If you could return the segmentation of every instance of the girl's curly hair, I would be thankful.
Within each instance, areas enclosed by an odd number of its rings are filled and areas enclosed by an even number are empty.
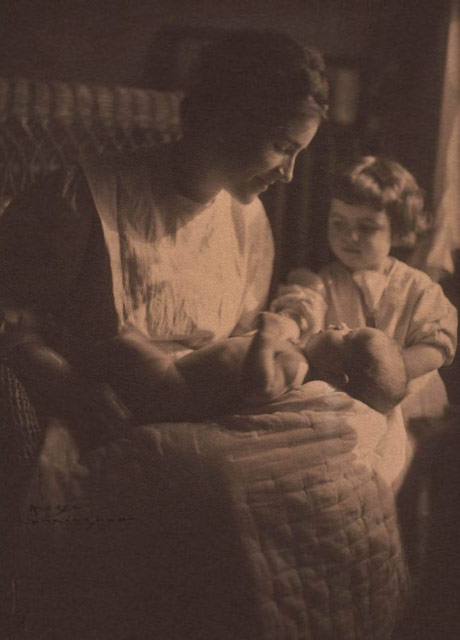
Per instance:
[[[287,35],[273,30],[260,30],[246,29],[228,32],[203,48],[196,70],[191,79],[183,106],[183,119],[185,127],[190,130],[199,129],[217,112],[221,122],[241,121],[248,124],[257,123],[276,124],[297,112],[302,104],[305,108],[315,110],[325,117],[328,108],[329,88],[324,62],[320,53],[312,49],[306,49]]]
[[[337,171],[332,181],[331,196],[352,205],[367,205],[378,211],[385,211],[389,217],[391,229],[393,246],[414,247],[418,237],[426,232],[431,227],[431,217],[424,207],[424,194],[413,175],[399,163],[386,158],[374,156],[363,156],[352,162],[344,165]]]

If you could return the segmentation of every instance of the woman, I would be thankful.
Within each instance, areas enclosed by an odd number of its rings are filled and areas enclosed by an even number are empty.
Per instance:
[[[15,198],[0,220],[0,304],[2,311],[0,350],[4,360],[24,383],[46,426],[50,419],[64,420],[82,446],[91,447],[123,430],[130,417],[105,384],[96,354],[97,345],[130,324],[171,352],[178,355],[224,337],[246,333],[265,304],[270,283],[273,255],[273,242],[269,224],[258,195],[277,181],[290,182],[297,154],[310,144],[326,111],[328,89],[321,56],[305,50],[286,36],[277,32],[235,31],[204,50],[200,70],[182,106],[183,136],[180,141],[134,158],[125,158],[111,166],[79,166],[51,175]],[[26,421],[22,416],[2,431],[8,463],[2,466],[5,476],[16,480],[8,485],[7,505],[10,511],[17,509],[40,443],[43,431],[29,425],[33,410],[30,406]],[[5,519],[14,522],[16,513]]]
[[[28,550],[40,590],[36,628],[30,637],[201,639],[299,637],[387,637],[402,589],[402,568],[391,502],[379,499],[380,485],[364,465],[355,470],[351,423],[334,420],[326,424],[321,406],[315,424],[293,404],[278,430],[268,427],[256,433],[259,416],[243,416],[244,430],[217,425],[169,423],[134,430],[130,437],[97,449],[85,458],[89,486],[79,479],[72,459],[69,490],[62,501],[49,491],[44,506],[77,507],[51,530],[59,539],[54,545],[49,528],[43,530],[45,552]],[[313,139],[325,111],[327,88],[321,59],[276,32],[234,32],[205,51],[199,75],[183,104],[184,137],[177,143],[109,166],[82,166],[51,177],[15,200],[0,220],[0,296],[4,306],[2,346],[7,361],[33,394],[42,414],[70,423],[81,444],[91,447],[114,426],[124,427],[126,417],[111,395],[98,360],[98,345],[130,324],[176,356],[223,337],[248,332],[265,304],[271,275],[274,242],[258,195],[275,181],[290,181],[297,154]],[[298,448],[289,425],[302,436]],[[47,525],[47,510],[37,523]],[[364,504],[363,519],[355,523]],[[341,484],[333,482],[339,471]]]
[[[3,309],[3,352],[14,371],[24,381],[45,415],[62,417],[74,425],[82,438],[82,415],[97,415],[101,436],[103,422],[109,431],[125,422],[126,413],[102,382],[103,374],[94,355],[95,345],[130,324],[177,355],[217,339],[247,332],[266,301],[272,269],[273,243],[270,228],[258,195],[277,181],[290,182],[298,153],[310,144],[326,111],[328,87],[321,58],[278,32],[236,31],[205,49],[197,77],[182,105],[183,136],[180,141],[135,158],[124,159],[110,167],[78,166],[50,177],[17,198],[4,213],[0,226],[0,297]]]

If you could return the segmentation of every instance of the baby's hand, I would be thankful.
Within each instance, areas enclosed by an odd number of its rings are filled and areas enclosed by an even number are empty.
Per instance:
[[[298,327],[297,338],[310,334],[316,333],[323,328],[327,305],[322,294],[316,290],[298,285],[286,285],[280,287],[278,297],[270,304],[270,310],[278,314],[289,317]]]
[[[319,276],[313,272],[307,269],[301,267],[293,270],[289,274],[287,280],[288,284],[298,285],[304,287],[306,287],[315,291],[323,296],[325,295],[325,288],[323,282]]]

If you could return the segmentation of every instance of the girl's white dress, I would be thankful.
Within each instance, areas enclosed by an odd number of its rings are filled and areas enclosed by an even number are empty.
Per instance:
[[[367,326],[372,326],[382,330],[394,339],[403,348],[419,344],[427,344],[438,348],[444,355],[444,365],[450,364],[455,356],[457,337],[457,311],[444,294],[440,285],[432,281],[428,275],[394,258],[388,258],[386,267],[382,273],[368,270],[350,271],[339,262],[330,263],[319,274],[323,285],[322,296],[326,303],[324,325],[345,323],[352,329]],[[407,398],[389,417],[388,438],[392,439],[392,446],[395,452],[395,465],[403,465],[403,459],[397,460],[399,451],[405,448],[406,434],[403,424],[411,418],[438,417],[447,406],[447,393],[438,372],[433,371],[411,382]],[[283,286],[281,294],[294,315],[301,316],[305,305],[311,304],[311,291],[295,284]],[[271,305],[279,310],[280,306],[275,299]]]

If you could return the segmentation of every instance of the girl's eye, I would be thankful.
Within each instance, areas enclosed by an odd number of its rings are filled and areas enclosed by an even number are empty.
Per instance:
[[[339,230],[344,230],[347,228],[347,224],[343,221],[338,219],[332,219],[330,222],[334,229]]]
[[[378,231],[378,228],[373,226],[366,225],[362,225],[358,227],[360,233],[368,235],[372,234]]]

